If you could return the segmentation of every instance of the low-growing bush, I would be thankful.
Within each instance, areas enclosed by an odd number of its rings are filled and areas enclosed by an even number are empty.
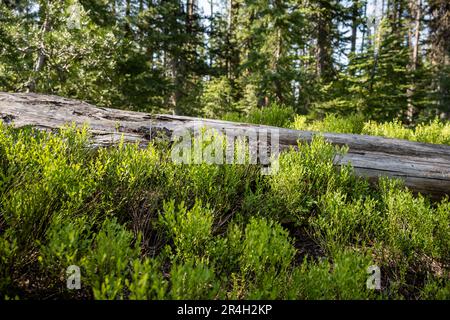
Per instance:
[[[299,130],[307,130],[323,132],[330,132],[356,134],[364,134],[392,138],[403,139],[420,142],[450,145],[450,124],[447,122],[443,122],[436,118],[428,123],[419,123],[414,127],[408,127],[402,124],[399,120],[395,120],[388,122],[379,123],[372,120],[365,121],[364,116],[356,114],[347,116],[340,116],[332,114],[327,114],[324,119],[309,121],[306,116],[296,115],[293,121],[290,125],[291,128]]]
[[[11,293],[9,291],[13,283],[13,274],[15,271],[15,257],[18,255],[16,241],[15,239],[11,237],[11,233],[9,230],[0,235],[0,298],[6,298],[7,295]]]
[[[243,231],[240,225],[236,223],[231,223],[228,227],[227,232],[221,236],[215,237],[214,243],[211,247],[211,254],[210,256],[212,264],[213,264],[218,272],[224,274],[232,274],[240,271],[239,265],[240,267],[239,261],[242,251],[242,245]]]
[[[167,290],[168,284],[162,273],[159,260],[146,258],[142,261],[139,259],[135,259],[132,264],[131,278],[130,280],[126,279],[125,281],[127,289],[129,290],[129,294],[128,298],[131,300],[148,300],[163,299],[167,297]]]
[[[334,165],[336,156],[346,150],[335,147],[323,139],[323,137],[315,136],[310,145],[300,142],[298,151],[293,149],[280,155],[279,160],[279,173],[269,176],[270,191],[268,195],[271,201],[271,205],[275,212],[269,212],[280,218],[293,218],[299,221],[300,223],[308,217],[312,209],[316,206],[320,196],[330,190],[334,190],[339,184],[339,174],[335,169]]]
[[[245,229],[244,239],[242,243],[243,251],[242,251],[240,264],[242,273],[246,275],[254,276],[256,279],[264,274],[268,272],[274,275],[285,271],[290,265],[295,254],[295,250],[289,237],[288,232],[281,227],[278,223],[262,218],[257,219],[253,217],[248,224]]]
[[[438,278],[436,279],[431,277],[427,281],[422,290],[421,289],[421,294],[420,299],[440,300],[450,300],[450,280],[443,278]]]
[[[428,200],[421,195],[415,196],[410,192],[397,183],[386,179],[381,179],[380,184],[381,195],[383,200],[383,206],[385,211],[383,224],[384,236],[385,241],[393,250],[397,250],[400,255],[407,258],[416,258],[420,255],[426,255],[435,258],[448,257],[448,248],[450,248],[450,244],[448,235],[450,231],[450,213],[447,199],[438,205],[438,209],[432,207]]]
[[[225,156],[226,145],[224,137],[210,132],[203,132],[202,137],[192,139],[192,147],[194,148],[188,157],[189,165],[173,162],[169,159],[163,166],[160,179],[162,180],[162,188],[167,196],[179,202],[183,201],[187,207],[192,207],[196,198],[204,203],[208,203],[219,219],[228,219],[234,215],[240,209],[249,190],[256,180],[260,178],[260,168],[255,164],[248,163],[249,152],[245,142],[241,143],[236,143],[235,150],[235,157],[231,163],[226,163],[225,158],[220,158],[221,162],[217,164],[198,160],[198,155],[195,151],[196,146],[205,154],[210,154],[204,150],[211,146],[215,139]],[[244,160],[242,164],[236,155],[238,148],[244,150]]]
[[[250,123],[257,124],[261,124],[279,127],[287,127],[294,118],[295,113],[291,107],[282,106],[275,104],[269,105],[271,106],[260,108],[253,108],[246,114],[232,113],[228,113],[224,115],[222,119],[229,121]]]
[[[309,123],[306,116],[296,115],[291,125],[292,129],[303,130],[307,130],[323,132],[332,132],[343,133],[360,134],[364,126],[364,116],[356,114],[345,117],[338,116],[333,114],[327,114],[323,120],[316,120]]]
[[[64,276],[67,268],[72,265],[80,266],[84,261],[92,249],[93,233],[91,229],[92,223],[89,222],[88,216],[83,216],[64,219],[62,216],[55,216],[51,222],[46,235],[46,239],[40,244],[40,255],[38,259],[41,265],[46,272],[56,277]]]
[[[244,237],[242,244],[243,249],[240,257],[241,277],[249,283],[246,297],[250,299],[273,299],[280,298],[280,287],[274,285],[276,281],[290,271],[290,267],[295,255],[296,251],[288,234],[279,224],[269,220],[252,218],[246,227]]]
[[[125,279],[129,276],[131,263],[139,256],[139,244],[132,245],[133,234],[123,226],[117,223],[115,219],[106,219],[94,240],[93,248],[87,256],[82,261],[82,265],[86,271],[86,277],[87,283],[92,287],[94,299],[113,299],[122,298],[124,294],[123,292],[125,285]]]
[[[172,240],[174,244],[176,253],[176,258],[185,261],[199,257],[207,257],[209,253],[209,247],[212,237],[213,215],[211,210],[207,207],[203,208],[201,202],[198,202],[188,211],[182,202],[175,210],[175,201],[169,201],[164,204],[163,212],[160,216],[159,222],[164,226],[167,231],[168,239]]]
[[[361,253],[345,250],[335,252],[332,257],[332,264],[327,260],[316,262],[306,259],[301,266],[296,269],[293,273],[292,286],[289,293],[289,298],[301,299],[328,300],[333,299],[348,300],[346,299],[372,299],[377,298],[377,292],[367,287],[368,272],[368,267],[374,265],[369,257]]]
[[[194,262],[191,260],[183,263],[177,263],[172,266],[170,273],[171,285],[169,295],[171,299],[210,299],[219,298],[221,282],[216,277],[214,269],[209,267],[203,262]]]
[[[318,212],[316,216],[311,217],[310,222],[312,229],[315,231],[313,235],[319,242],[321,246],[332,252],[346,246],[353,245],[367,245],[377,238],[382,230],[383,217],[377,209],[377,201],[370,197],[347,201],[347,196],[339,191],[329,191],[320,198]]]
[[[375,135],[387,137],[404,139],[421,142],[450,145],[450,124],[442,122],[436,119],[428,124],[424,123],[419,124],[414,128],[406,128],[398,121],[383,123],[379,124],[372,121],[365,123],[362,133],[371,135]]]
[[[403,126],[399,120],[395,120],[390,122],[378,123],[373,121],[369,121],[365,123],[363,128],[361,132],[365,134],[379,136],[402,139],[411,140],[413,139],[413,131]]]
[[[443,144],[450,145],[450,122],[440,122],[437,118],[428,124],[423,123],[419,124],[415,127],[413,140],[415,141],[439,144]]]
[[[136,144],[94,149],[90,147],[88,130],[69,126],[53,134],[27,128],[16,130],[0,124],[0,299],[38,297],[116,299],[347,299],[400,298],[427,299],[448,297],[450,246],[450,203],[448,198],[437,201],[413,194],[397,180],[384,179],[373,185],[354,175],[350,165],[334,166],[346,148],[336,148],[319,136],[280,155],[278,173],[271,175],[261,175],[260,166],[252,164],[178,164],[171,161],[171,148],[163,142],[141,148]],[[445,143],[447,126],[437,122],[430,125],[418,126],[409,138]],[[367,266],[375,264],[381,268],[383,282],[381,292],[366,290]],[[68,290],[67,285],[67,267],[80,266],[82,290]],[[356,116],[353,125],[334,121],[330,115],[326,122],[329,129],[336,122],[334,130],[355,131],[360,122]],[[274,124],[283,117],[273,116]],[[211,143],[203,140],[202,148]]]

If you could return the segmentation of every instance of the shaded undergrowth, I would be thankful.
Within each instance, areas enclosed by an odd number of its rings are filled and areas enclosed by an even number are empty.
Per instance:
[[[214,165],[210,164],[184,165],[172,162],[168,145],[152,144],[141,150],[137,145],[121,144],[111,148],[92,150],[87,129],[66,128],[57,133],[40,132],[29,129],[16,130],[0,125],[0,298],[149,299],[448,299],[450,295],[450,203],[447,198],[435,203],[420,195],[415,196],[398,181],[382,179],[374,186],[354,176],[350,165],[337,169],[333,164],[336,154],[343,152],[317,136],[310,145],[299,143],[299,149],[285,152],[280,157],[278,174],[264,176],[257,165]],[[68,290],[66,268],[72,265],[80,266],[82,290]],[[367,267],[377,265],[381,271],[381,290],[367,289]]]

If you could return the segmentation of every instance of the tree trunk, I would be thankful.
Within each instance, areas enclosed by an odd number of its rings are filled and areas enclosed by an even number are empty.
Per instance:
[[[361,39],[361,43],[360,52],[364,52],[365,44],[366,33],[368,32],[367,19],[367,2],[364,2],[364,10],[363,14],[364,20],[365,21],[362,33]]]
[[[194,0],[187,0],[186,9],[187,7],[186,22],[187,28],[187,32],[188,34],[192,34],[193,32],[194,14]]]
[[[236,33],[237,31],[238,22],[240,7],[239,1],[233,0],[229,0],[228,26],[228,30],[227,41],[229,46],[228,51],[227,58],[226,66],[227,64],[227,73],[231,83],[234,87],[234,82],[238,76],[237,71],[238,67],[240,63],[240,53],[236,46],[238,46]]]
[[[209,24],[210,28],[210,31],[211,37],[214,33],[214,23],[213,25],[214,17],[214,0],[209,0],[210,2],[210,20]],[[209,65],[211,69],[213,66],[213,56],[211,40],[208,41],[209,49]]]
[[[369,85],[369,92],[373,92],[373,86],[375,82],[375,77],[377,73],[379,58],[380,51],[381,47],[382,36],[382,29],[380,28],[375,27],[375,37],[373,46],[374,48],[374,60],[370,74]]]
[[[352,19],[351,38],[351,54],[355,54],[356,50],[357,30],[358,30],[359,22],[359,0],[353,0],[352,7]]]
[[[446,0],[428,0],[429,8],[428,13],[430,17],[429,28],[430,57],[431,63],[435,69],[436,79],[434,82],[434,87],[436,92],[439,96],[439,101],[437,106],[437,110],[443,119],[450,119],[450,59],[450,1]]]
[[[195,49],[193,44],[194,28],[193,30],[195,9],[194,4],[194,0],[187,0],[186,5],[186,12],[184,12],[180,3],[179,13],[185,15],[185,32],[189,36],[185,42],[179,46],[182,50],[169,53],[170,57],[170,66],[172,73],[172,79],[174,88],[170,98],[173,108],[174,114],[182,114],[183,112],[181,102],[182,99],[185,95],[186,88],[185,88],[188,71],[189,56],[191,56]]]
[[[420,35],[420,24],[422,12],[422,0],[411,0],[409,4],[410,6],[411,19],[414,20],[410,23],[410,27],[408,32],[410,47],[410,58],[409,71],[413,76],[413,80],[410,86],[407,90],[408,106],[407,113],[407,117],[408,121],[413,122],[417,110],[413,102],[413,97],[415,90],[416,85],[414,79],[414,75],[417,69],[418,65],[418,58]]]
[[[297,140],[310,142],[315,132],[303,131],[206,119],[165,115],[154,115],[146,113],[100,108],[80,101],[47,95],[0,93],[0,119],[5,123],[17,127],[30,126],[44,130],[53,130],[67,123],[74,123],[78,125],[88,124],[92,133],[93,146],[108,146],[119,143],[122,139],[126,142],[139,142],[144,147],[150,140],[162,134],[170,137],[174,130],[184,129],[191,130],[198,129],[204,126],[222,131],[227,130],[234,132],[241,130],[273,129],[278,131],[280,149],[284,150],[297,145]],[[335,159],[336,165],[352,164],[356,174],[374,181],[383,176],[402,179],[411,190],[437,198],[450,194],[450,145],[437,145],[371,136],[347,134],[323,133],[325,139],[336,145],[346,145],[350,148],[346,155]]]
[[[275,87],[275,94],[277,98],[279,104],[284,104],[284,101],[282,84],[279,77],[280,70],[279,66],[280,58],[281,60],[283,46],[282,31],[279,27],[276,31],[276,44],[273,69],[275,74],[277,75],[274,81]]]
[[[35,92],[37,84],[37,78],[39,73],[45,65],[46,56],[45,51],[45,38],[46,34],[50,31],[51,27],[49,12],[50,8],[49,7],[50,3],[48,0],[45,7],[40,6],[40,10],[43,10],[44,20],[42,26],[42,30],[40,36],[38,51],[37,55],[38,54],[35,65],[33,69],[33,74],[29,79],[27,85],[27,92]]]
[[[128,36],[131,35],[132,30],[131,27],[131,20],[130,22],[131,16],[131,0],[126,0],[125,17],[125,27],[126,33]]]
[[[318,7],[319,11],[317,17],[317,47],[316,51],[317,69],[317,76],[322,80],[327,81],[331,80],[332,75],[333,71],[331,40],[331,25],[332,23],[327,2],[322,0],[321,0]]]
[[[447,0],[429,0],[429,12],[431,16],[430,25],[431,59],[432,63],[437,64],[450,65],[450,2]]]

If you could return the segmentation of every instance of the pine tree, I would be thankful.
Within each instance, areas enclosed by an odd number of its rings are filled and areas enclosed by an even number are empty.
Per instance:
[[[446,0],[428,0],[429,5],[428,10],[430,17],[428,25],[430,30],[429,33],[430,35],[428,40],[430,47],[429,55],[434,74],[433,89],[436,95],[434,107],[441,117],[442,118],[450,118],[450,2]]]

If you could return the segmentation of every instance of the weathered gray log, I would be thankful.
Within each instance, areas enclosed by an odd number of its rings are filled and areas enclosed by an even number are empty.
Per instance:
[[[146,113],[96,107],[87,103],[76,100],[47,95],[14,93],[0,93],[0,119],[5,123],[11,124],[17,127],[30,126],[40,129],[54,129],[71,122],[80,125],[88,124],[93,135],[94,143],[101,146],[106,146],[116,143],[122,138],[126,142],[140,141],[144,145],[154,137],[155,132],[162,131],[169,135],[176,129],[185,128],[189,130],[203,126],[220,130],[225,130],[273,128],[273,127],[172,115],[154,115]],[[361,135],[325,133],[322,135],[332,143],[338,145],[347,145],[350,149],[345,156],[338,160],[338,164],[351,162],[357,175],[367,177],[371,180],[375,180],[382,176],[401,178],[412,191],[430,195],[435,198],[450,194],[450,146],[414,142],[403,140]],[[278,128],[279,132],[279,141],[281,150],[298,144],[298,140],[310,142],[315,132]]]

